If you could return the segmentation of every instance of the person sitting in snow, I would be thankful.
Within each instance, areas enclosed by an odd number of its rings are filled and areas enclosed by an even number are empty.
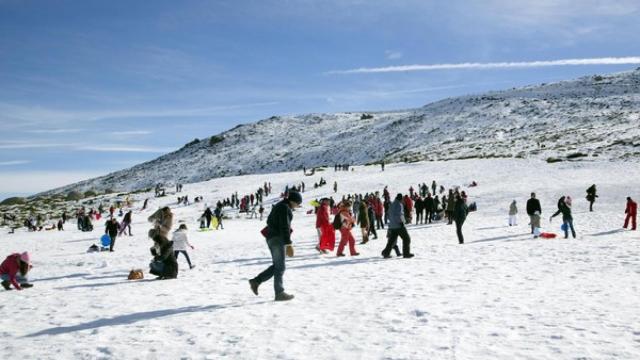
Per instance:
[[[5,290],[11,290],[10,283],[18,290],[32,287],[32,284],[28,283],[27,274],[32,267],[29,252],[23,252],[22,254],[16,253],[9,255],[0,265],[0,277],[3,283],[1,283]]]

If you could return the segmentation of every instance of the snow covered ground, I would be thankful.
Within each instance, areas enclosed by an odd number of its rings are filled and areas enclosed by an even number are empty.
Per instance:
[[[190,199],[201,194],[209,204],[236,191],[241,195],[254,190],[265,181],[271,181],[275,194],[286,185],[306,181],[305,207],[293,215],[295,257],[287,260],[284,288],[297,296],[289,303],[274,303],[272,282],[262,284],[258,298],[250,292],[247,281],[270,264],[266,243],[258,232],[265,222],[243,218],[226,221],[224,231],[195,232],[202,204],[174,208],[176,219],[190,226],[189,236],[196,249],[190,252],[196,268],[188,271],[184,258],[178,259],[182,269],[177,280],[155,281],[147,272],[151,242],[145,235],[149,226],[144,220],[151,212],[134,211],[133,237],[118,238],[114,253],[85,253],[90,244],[97,243],[103,228],[99,223],[93,233],[81,233],[69,222],[64,232],[0,234],[0,253],[3,257],[14,251],[31,251],[34,267],[31,277],[35,287],[21,292],[0,291],[0,358],[173,359],[179,358],[288,359],[577,359],[640,359],[640,233],[621,230],[626,197],[640,198],[640,167],[630,163],[592,162],[548,164],[538,160],[493,159],[388,165],[384,173],[376,166],[359,166],[352,172],[319,172],[308,178],[302,172],[245,176],[184,185]],[[464,228],[467,244],[457,245],[454,227],[439,223],[409,227],[415,259],[381,259],[385,231],[367,245],[357,245],[360,257],[318,255],[315,249],[314,215],[306,215],[311,199],[332,194],[331,183],[338,180],[338,193],[380,191],[387,184],[392,194],[434,179],[448,187],[478,181],[479,187],[467,189],[471,201],[477,201],[480,210],[470,215]],[[530,235],[524,204],[533,190],[542,202],[544,230],[560,233],[560,218],[548,223],[559,196],[573,196],[577,239],[534,240]],[[598,185],[599,197],[593,213],[589,213],[584,190],[593,183]],[[512,199],[517,199],[520,212],[517,227],[507,227],[507,209]],[[138,282],[125,279],[131,268],[144,268],[146,278]],[[150,200],[151,210],[175,200],[174,196]],[[314,190],[312,184],[323,175],[330,185]]]

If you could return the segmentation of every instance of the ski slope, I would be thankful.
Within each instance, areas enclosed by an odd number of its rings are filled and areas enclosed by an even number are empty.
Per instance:
[[[261,285],[258,298],[251,293],[247,282],[270,264],[268,249],[259,232],[265,221],[234,217],[224,222],[224,231],[196,232],[203,204],[176,207],[176,197],[153,198],[153,194],[135,194],[133,236],[117,238],[114,253],[86,253],[87,248],[98,240],[104,228],[100,223],[92,233],[80,233],[72,222],[66,224],[66,232],[0,233],[0,255],[5,256],[14,251],[31,251],[34,267],[30,275],[34,288],[23,291],[0,291],[0,358],[67,359],[214,359],[226,357],[240,359],[640,359],[640,233],[621,230],[626,196],[640,199],[640,167],[627,163],[604,162],[548,163],[539,160],[487,159],[388,165],[383,173],[378,166],[358,166],[351,172],[335,172],[331,169],[304,177],[302,171],[223,178],[184,186],[184,192],[192,199],[200,194],[209,205],[235,191],[242,196],[269,180],[276,195],[288,184],[307,183],[303,208],[294,213],[292,237],[297,254],[288,260],[283,285],[297,297],[288,303],[274,303],[272,281]],[[378,231],[379,239],[357,247],[361,256],[340,258],[316,253],[315,216],[306,214],[312,199],[332,195],[331,183],[338,181],[338,198],[347,193],[381,191],[386,184],[393,195],[434,179],[447,187],[461,185],[480,209],[469,216],[463,229],[467,244],[457,245],[454,227],[440,222],[429,225],[408,225],[415,259],[381,259],[385,230]],[[148,272],[150,240],[146,238],[146,217],[162,205],[171,205],[176,220],[187,224],[194,250],[189,251],[196,268],[189,271],[183,256],[178,259],[181,271],[177,280],[156,281]],[[548,220],[560,195],[572,195],[577,239],[532,239],[524,206],[531,190],[537,193],[543,208],[543,230],[560,234],[560,219]],[[586,188],[596,182],[600,195],[591,214],[584,196]],[[513,198],[519,203],[518,226],[507,227],[507,209]],[[145,280],[129,281],[125,278],[132,267],[145,269]],[[150,209],[140,213],[141,200],[150,196]],[[321,175],[329,185],[312,190]],[[276,197],[269,197],[265,206],[267,214]],[[358,243],[361,237],[359,229],[353,231]],[[474,179],[480,186],[465,188]]]

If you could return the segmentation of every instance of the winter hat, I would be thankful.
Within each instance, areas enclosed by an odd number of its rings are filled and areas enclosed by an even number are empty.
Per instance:
[[[30,258],[30,256],[28,252],[23,252],[20,256],[20,260],[23,262],[27,263],[27,264],[31,265]]]
[[[287,200],[300,204],[302,203],[302,198],[300,194],[300,193],[294,191],[290,191],[288,195]]]

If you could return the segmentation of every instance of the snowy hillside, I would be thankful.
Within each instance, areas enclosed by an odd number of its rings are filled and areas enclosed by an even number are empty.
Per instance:
[[[640,199],[640,167],[623,162],[567,162],[551,164],[535,159],[483,159],[389,165],[383,173],[379,167],[357,166],[353,172],[327,171],[308,178],[301,171],[225,178],[185,185],[184,193],[192,199],[200,194],[209,205],[236,191],[242,196],[269,180],[276,195],[288,184],[317,182],[321,175],[340,186],[336,195],[329,185],[305,191],[303,208],[295,211],[292,227],[296,256],[287,260],[283,286],[297,297],[288,303],[274,303],[272,281],[262,284],[258,298],[251,293],[247,281],[272,262],[260,231],[265,221],[233,216],[224,223],[225,230],[205,232],[195,231],[204,203],[176,207],[174,195],[154,198],[152,193],[133,194],[133,236],[118,237],[114,252],[86,253],[87,248],[98,240],[105,228],[100,223],[92,233],[77,231],[72,219],[63,231],[28,232],[20,228],[12,235],[0,230],[0,253],[3,257],[14,251],[30,251],[34,265],[30,278],[35,287],[22,291],[1,291],[0,358],[59,359],[580,359],[640,359],[640,240],[638,231],[623,231],[622,226],[626,196]],[[378,232],[379,239],[356,246],[361,256],[340,258],[316,253],[315,215],[307,213],[310,199],[333,195],[340,199],[345,193],[380,191],[386,184],[393,195],[434,179],[446,187],[461,185],[480,209],[470,214],[463,228],[466,245],[457,245],[454,227],[441,222],[408,226],[414,259],[384,259],[379,255],[385,243],[385,229]],[[188,252],[197,267],[190,271],[182,254],[179,259],[180,272],[177,280],[156,281],[147,271],[150,260],[147,215],[164,204],[171,206],[175,215],[174,230],[181,221],[189,227],[188,235],[195,249]],[[543,230],[560,234],[560,219],[548,220],[560,195],[571,195],[578,239],[532,239],[524,206],[531,191],[536,191],[542,203]],[[596,180],[600,195],[591,214],[584,196],[585,188]],[[519,203],[518,226],[507,227],[508,206],[514,198]],[[125,278],[132,267],[145,269],[145,280],[129,281]],[[147,211],[139,209],[145,198],[151,198]],[[266,198],[267,211],[278,196]],[[472,179],[480,184],[475,188],[464,188]],[[358,244],[362,238],[358,230],[353,230]]]
[[[291,170],[338,163],[363,164],[378,162],[384,159],[388,162],[477,158],[535,158],[549,161],[609,159],[637,161],[640,157],[640,69],[635,71],[603,76],[592,76],[575,80],[443,100],[418,109],[390,112],[319,114],[295,116],[277,116],[251,124],[242,125],[218,135],[188,144],[182,149],[128,169],[54,190],[59,192],[114,189],[120,191],[148,188],[157,183],[189,183],[227,176]]]

